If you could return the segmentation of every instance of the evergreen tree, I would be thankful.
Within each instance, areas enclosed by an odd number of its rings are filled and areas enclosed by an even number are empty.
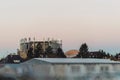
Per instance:
[[[66,58],[66,56],[64,54],[63,50],[59,47],[57,50],[57,56],[60,58]]]
[[[107,58],[110,58],[110,54],[108,52],[107,54]]]
[[[103,50],[98,51],[100,52],[99,56],[100,55],[98,58],[102,58],[103,59],[107,57],[106,51],[105,53]]]
[[[48,46],[46,50],[46,54],[50,54],[53,53],[53,50],[51,46]]]
[[[88,53],[88,47],[86,43],[83,43],[80,48],[79,50],[79,54],[78,57],[87,58],[89,56]]]
[[[31,46],[28,51],[28,55],[27,53],[28,59],[34,58],[33,57],[33,47]]]
[[[86,43],[82,44],[79,50],[80,52],[84,53],[88,52],[88,47]]]
[[[40,53],[41,55],[43,51],[42,49],[42,45],[39,43],[38,43],[35,49],[35,56],[36,58],[40,57]]]

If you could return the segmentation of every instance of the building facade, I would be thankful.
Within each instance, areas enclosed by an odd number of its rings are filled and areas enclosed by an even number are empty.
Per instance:
[[[119,69],[120,65],[120,62],[111,61],[107,59],[70,59],[72,58],[68,59],[69,58],[65,59],[45,58],[37,58],[30,60],[24,63],[21,64],[24,65],[29,65],[33,71],[32,71],[37,78],[40,79],[49,80],[47,79],[52,80],[119,80],[120,68]],[[25,71],[24,69],[28,69],[24,67],[26,67],[27,66],[23,66],[23,67],[23,71]],[[28,70],[26,70],[26,71],[30,71]]]
[[[40,41],[36,41],[35,39],[33,40],[27,39],[29,40],[25,39],[22,39],[20,42],[20,49],[18,50],[18,54],[22,56],[23,57],[27,57],[27,53],[28,54],[30,49],[32,48],[32,53],[35,54],[35,49],[37,48],[41,49],[41,53],[45,53],[48,47],[51,47],[52,48],[52,52],[55,53],[57,53],[57,49],[60,48],[62,48],[62,40],[49,40],[51,39]]]

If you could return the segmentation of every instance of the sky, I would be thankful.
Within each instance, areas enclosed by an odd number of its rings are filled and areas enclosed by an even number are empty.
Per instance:
[[[36,37],[36,39],[41,40],[45,37],[47,39],[48,37],[56,39],[62,39],[63,41],[63,47],[64,51],[67,51],[71,49],[75,49],[79,50],[80,45],[83,43],[87,43],[90,51],[96,51],[100,49],[104,49],[103,50],[112,54],[115,54],[120,52],[120,7],[120,1],[118,0],[0,0],[0,57],[5,57],[8,53],[12,53],[16,52],[16,49],[19,48],[19,42],[21,38]]]

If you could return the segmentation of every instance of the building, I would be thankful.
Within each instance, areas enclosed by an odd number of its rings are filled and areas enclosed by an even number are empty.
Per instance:
[[[66,52],[65,55],[67,58],[72,58],[77,57],[77,56],[79,53],[79,51],[77,50],[70,50]]]
[[[119,80],[120,68],[119,69],[120,65],[120,62],[114,61],[112,61],[108,59],[87,59],[71,58],[63,58],[65,59],[61,58],[60,59],[56,58],[35,58],[33,59],[32,59],[23,63],[21,63],[22,67],[20,67],[24,70],[21,70],[25,73],[30,73],[28,72],[32,70],[32,72],[36,78],[40,79],[49,80],[47,79],[52,80],[58,80],[56,79],[63,80]]]
[[[18,64],[24,61],[23,60],[19,55],[13,54],[11,54],[6,57],[4,62],[2,63],[14,64]]]
[[[105,52],[101,51],[95,51],[93,52],[89,52],[89,56],[87,57],[92,58],[109,58],[110,56],[111,55],[108,56]]]
[[[50,39],[41,41],[38,41],[34,39],[35,40],[31,40],[29,37],[28,41],[25,37],[25,39],[21,39],[20,44],[20,50],[19,48],[18,53],[22,58],[26,58],[28,53],[29,53],[29,51],[32,47],[32,53],[35,54],[35,50],[38,46],[41,50],[41,53],[45,53],[48,47],[51,47],[52,48],[52,52],[55,53],[57,53],[57,49],[60,48],[62,48],[62,40],[55,40],[51,39],[50,41]],[[41,56],[43,56],[42,54]]]

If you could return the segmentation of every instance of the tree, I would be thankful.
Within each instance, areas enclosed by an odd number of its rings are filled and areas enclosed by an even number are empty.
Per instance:
[[[28,51],[28,55],[27,53],[28,59],[34,58],[33,57],[33,47],[31,46]]]
[[[36,58],[40,57],[40,53],[41,55],[43,51],[42,46],[40,43],[38,43],[35,49],[35,56]]]
[[[59,47],[57,50],[57,56],[60,58],[66,58],[66,56],[64,54],[63,50]]]
[[[7,56],[5,60],[7,63],[13,63],[12,55],[11,54]]]
[[[53,50],[51,46],[48,46],[46,50],[46,54],[50,54],[53,53]]]
[[[79,50],[79,54],[78,57],[87,58],[89,56],[88,53],[88,47],[86,43],[83,43],[80,48]]]
[[[110,58],[110,54],[108,52],[107,54],[107,58]]]
[[[84,53],[88,52],[88,47],[86,43],[82,44],[79,50],[80,52]]]
[[[102,59],[107,58],[107,56],[106,52],[102,51],[104,50],[99,50],[100,53],[98,58],[104,58]]]

